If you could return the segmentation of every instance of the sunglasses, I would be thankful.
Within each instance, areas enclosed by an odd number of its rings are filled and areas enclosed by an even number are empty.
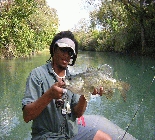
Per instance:
[[[68,52],[69,56],[72,56],[74,53],[72,49],[68,47],[58,47],[60,51],[64,53]]]

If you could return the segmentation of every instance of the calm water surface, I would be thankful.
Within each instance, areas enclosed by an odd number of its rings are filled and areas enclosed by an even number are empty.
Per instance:
[[[87,67],[92,66],[97,67],[103,64],[109,64],[113,69],[113,76],[115,79],[124,81],[129,83],[131,87],[127,95],[127,100],[125,103],[117,91],[114,96],[111,100],[107,100],[104,96],[91,100],[89,104],[85,113],[88,114],[95,114],[104,116],[125,130],[129,123],[130,125],[128,132],[139,140],[155,140],[155,80],[153,81],[155,74],[155,60],[150,58],[145,57],[129,56],[125,56],[111,53],[107,53],[99,52],[101,53],[91,52],[79,52],[79,54],[75,66],[70,68],[71,72],[75,74],[84,71]],[[24,122],[22,117],[21,100],[22,100],[25,88],[26,79],[29,73],[32,69],[45,63],[49,56],[48,52],[44,52],[43,54],[39,54],[32,58],[25,59],[23,58],[11,60],[0,60],[0,125],[0,140],[30,140],[31,122],[27,123]],[[135,112],[136,112],[139,106],[139,109],[136,116],[134,117]],[[133,118],[132,124],[130,123]]]

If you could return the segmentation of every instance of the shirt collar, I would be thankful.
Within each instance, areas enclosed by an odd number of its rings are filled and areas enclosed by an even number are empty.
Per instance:
[[[47,68],[49,73],[53,75],[55,75],[52,67],[52,61],[51,61],[47,63]],[[68,67],[66,69],[66,78],[68,78],[72,75],[69,73]]]

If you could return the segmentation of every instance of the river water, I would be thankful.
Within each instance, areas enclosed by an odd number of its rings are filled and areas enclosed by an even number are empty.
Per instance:
[[[85,114],[90,114],[103,115],[126,131],[127,126],[129,126],[127,131],[139,140],[155,140],[155,79],[155,60],[151,58],[147,57],[130,56],[122,55],[114,53],[92,52],[79,52],[78,58],[74,67],[70,67],[71,72],[74,74],[84,71],[87,67],[91,66],[96,67],[106,64],[110,65],[113,69],[113,77],[117,80],[121,80],[130,84],[130,89],[127,93],[127,99],[125,103],[120,95],[116,92],[112,99],[108,100],[105,96],[98,97],[90,101],[86,110]],[[31,122],[27,123],[24,122],[22,116],[21,102],[24,93],[26,80],[29,73],[32,69],[45,63],[49,56],[48,51],[30,58],[21,58],[10,60],[0,60],[0,140],[30,140]]]

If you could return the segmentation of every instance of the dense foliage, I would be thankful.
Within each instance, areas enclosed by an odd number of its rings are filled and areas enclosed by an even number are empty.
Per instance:
[[[86,0],[88,4],[87,5],[91,4],[92,6],[94,3],[95,10],[90,13],[90,25],[85,31],[83,26],[86,21],[80,22],[82,28],[74,29],[74,31],[80,43],[80,49],[83,50],[107,51],[123,52],[128,53],[134,54],[151,55],[155,55],[155,2],[152,0],[145,0],[147,1],[142,0],[138,1],[139,0],[130,0],[132,1],[122,0],[123,1],[117,0],[113,1],[109,0],[99,0],[100,2],[97,6],[94,0]]]
[[[125,0],[83,0],[87,6],[94,6],[94,10],[90,12],[90,20],[81,19],[77,25],[73,30],[79,42],[79,47],[81,50],[102,51],[111,51],[124,53],[150,55],[155,55],[155,2],[152,0],[133,0],[129,1]],[[7,58],[12,57],[23,57],[27,56],[44,49],[49,45],[54,35],[58,30],[58,17],[55,9],[49,8],[46,3],[46,0],[4,0],[0,2],[0,58],[5,57]]]
[[[55,9],[52,9],[48,7],[45,0],[7,0],[9,1],[0,2],[1,7],[0,8],[0,41],[0,58],[4,57],[8,58],[13,57],[23,57],[27,56],[44,49],[45,48],[49,45],[54,34],[57,32],[58,28],[58,17]]]

